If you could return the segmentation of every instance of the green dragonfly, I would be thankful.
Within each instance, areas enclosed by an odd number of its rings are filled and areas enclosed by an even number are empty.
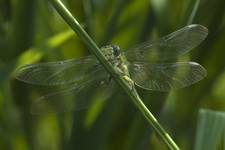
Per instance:
[[[137,46],[125,52],[121,52],[119,47],[115,45],[108,45],[101,48],[102,52],[110,63],[118,70],[118,75],[123,75],[130,79],[133,83],[141,88],[148,90],[161,91],[168,91],[185,87],[195,83],[204,78],[208,72],[199,64],[195,62],[176,62],[176,59],[180,56],[185,54],[198,45],[205,39],[208,33],[208,29],[202,25],[194,24],[180,29],[157,40],[153,41],[148,41]],[[83,91],[88,92],[87,87],[91,86],[94,90],[101,86],[101,92],[105,91],[110,93],[112,85],[112,81],[109,82],[110,77],[104,68],[96,58],[95,56],[91,55],[78,59],[74,59],[62,61],[33,64],[24,66],[17,70],[16,74],[16,78],[21,81],[32,84],[47,86],[67,85],[68,88],[39,98],[34,104],[34,113],[47,112],[51,109],[57,112],[71,110],[78,110],[91,103],[86,100],[75,100],[77,95]],[[68,97],[62,100],[61,96],[65,96],[69,97],[73,94],[72,101],[67,102]],[[88,97],[87,92],[86,95]]]

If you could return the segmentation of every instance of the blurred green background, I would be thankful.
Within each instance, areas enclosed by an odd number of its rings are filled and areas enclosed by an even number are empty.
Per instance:
[[[16,68],[25,64],[62,60],[73,58],[78,58],[91,54],[87,48],[51,6],[47,0],[0,0],[0,127],[0,150],[60,150],[64,149],[89,150],[157,150],[167,149],[124,92],[117,92],[102,104],[83,110],[58,114],[47,114],[36,116],[30,114],[30,106],[35,98],[49,91],[48,87],[39,87],[23,83],[15,80],[12,75]],[[121,0],[63,0],[64,3],[94,40],[101,46],[112,43],[120,46],[122,50],[126,50],[140,43],[151,39],[155,39],[181,28],[191,23],[197,23],[205,26],[210,30],[207,39],[190,53],[190,59],[199,63],[207,69],[208,73],[207,77],[198,83],[184,89],[167,93],[149,91],[138,89],[141,96],[148,107],[154,114],[180,147],[185,150],[194,149],[207,149],[195,145],[202,145],[199,139],[206,139],[204,144],[207,148],[207,143],[214,142],[215,147],[209,149],[225,149],[225,116],[223,112],[225,108],[225,14],[225,0]],[[93,94],[93,100],[102,98],[95,91],[89,90],[89,95]],[[198,115],[200,108],[204,110]],[[206,120],[204,115],[209,116]],[[215,110],[220,112],[208,111]]]

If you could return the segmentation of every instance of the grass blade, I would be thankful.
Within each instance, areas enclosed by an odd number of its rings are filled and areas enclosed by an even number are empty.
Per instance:
[[[222,148],[220,149],[221,145],[225,145],[224,137],[225,133],[225,112],[214,111],[203,109],[202,108],[199,112],[198,123],[196,139],[195,150],[218,150],[222,150]]]

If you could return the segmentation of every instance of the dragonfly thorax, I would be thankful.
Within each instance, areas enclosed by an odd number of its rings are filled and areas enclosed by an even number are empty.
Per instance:
[[[120,60],[121,62],[121,54],[119,46],[115,45],[105,45],[107,46],[103,46],[101,49],[101,50],[107,59],[109,61],[114,65],[116,65]]]
[[[105,45],[107,46],[103,46],[101,49],[105,56],[108,57],[119,57],[121,53],[120,50],[119,46],[115,45]]]
[[[108,45],[101,48],[101,49],[107,59],[117,70],[119,74],[123,74],[124,75],[129,76],[128,65],[127,67],[128,63],[123,53],[121,53],[119,46],[115,45]]]

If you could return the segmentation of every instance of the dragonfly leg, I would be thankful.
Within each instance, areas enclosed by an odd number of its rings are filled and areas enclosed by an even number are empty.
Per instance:
[[[133,91],[135,87],[134,81],[133,81],[129,76],[125,75],[122,77],[126,80],[130,90]]]
[[[118,68],[116,69],[116,73],[115,73],[111,76],[117,77],[121,77],[126,76],[126,72],[125,74],[120,68]]]
[[[101,81],[100,84],[100,85],[109,84],[111,82],[112,78],[111,74],[110,76],[109,74],[106,79]]]

